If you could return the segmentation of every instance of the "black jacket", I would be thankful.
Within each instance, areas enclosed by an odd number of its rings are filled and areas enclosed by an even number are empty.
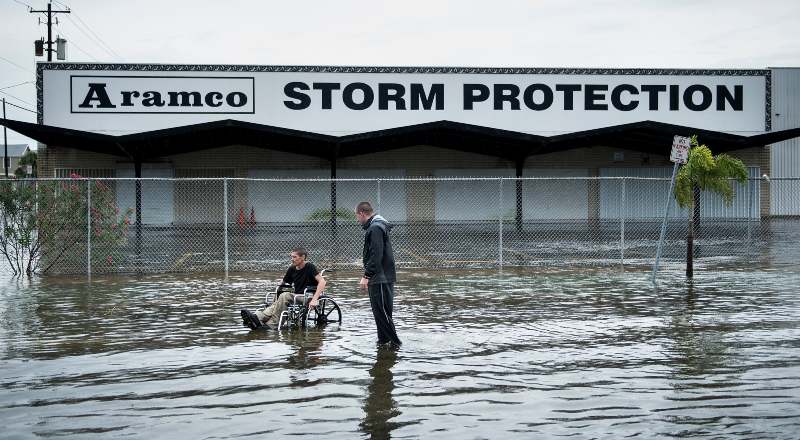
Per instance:
[[[392,245],[389,235],[392,225],[379,215],[374,215],[361,227],[366,230],[363,253],[364,276],[369,279],[369,284],[388,283],[394,283],[396,279],[395,264]]]

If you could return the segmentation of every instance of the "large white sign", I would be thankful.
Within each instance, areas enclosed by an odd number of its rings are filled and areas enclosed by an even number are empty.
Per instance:
[[[559,73],[533,69],[442,69],[410,68],[382,69],[387,73],[376,73],[369,68],[260,68],[244,69],[228,66],[204,66],[180,69],[175,66],[145,65],[121,66],[100,70],[97,65],[42,65],[42,122],[49,125],[113,134],[125,134],[224,119],[231,119],[332,135],[343,135],[444,120],[535,134],[551,135],[648,120],[747,135],[765,132],[767,71],[647,71]]]

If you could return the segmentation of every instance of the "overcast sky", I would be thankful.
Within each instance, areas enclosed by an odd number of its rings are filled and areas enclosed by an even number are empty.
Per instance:
[[[645,0],[449,1],[309,0],[277,1],[137,0],[66,0],[53,3],[53,9],[70,9],[72,14],[60,14],[53,32],[69,40],[68,61],[81,62],[303,65],[342,65],[522,67],[737,68],[800,67],[800,0]],[[0,95],[10,103],[32,110],[36,110],[34,40],[46,35],[46,26],[37,22],[44,15],[28,13],[28,8],[47,9],[45,0],[0,0]],[[7,105],[7,118],[34,122],[36,114]],[[9,143],[36,143],[9,130]]]

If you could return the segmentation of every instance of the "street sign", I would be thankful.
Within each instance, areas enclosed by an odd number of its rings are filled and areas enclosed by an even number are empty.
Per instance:
[[[687,162],[689,150],[691,146],[691,141],[689,137],[677,136],[677,134],[674,138],[670,157],[670,161],[677,163],[683,164]]]
[[[674,163],[670,186],[667,196],[664,216],[661,229],[660,236],[657,246],[656,255],[652,275],[652,282],[655,286],[660,259],[662,246],[665,238],[668,217],[671,203],[673,200],[673,193],[679,165],[687,162],[689,150],[691,146],[691,138],[676,135],[674,137],[670,159]]]

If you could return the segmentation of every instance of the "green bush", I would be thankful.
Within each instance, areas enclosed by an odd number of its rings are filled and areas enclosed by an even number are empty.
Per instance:
[[[305,221],[331,221],[331,208],[320,208],[313,211],[305,217]],[[336,213],[337,221],[350,221],[355,222],[356,218],[354,212],[350,210],[343,208],[337,208]]]

